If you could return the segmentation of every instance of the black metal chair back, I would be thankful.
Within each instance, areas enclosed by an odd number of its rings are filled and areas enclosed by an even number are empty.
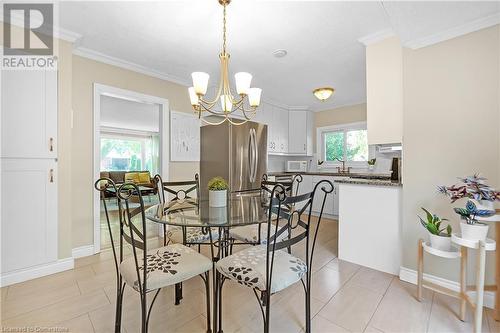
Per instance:
[[[294,175],[290,181],[270,181],[268,175],[264,174],[262,178],[260,192],[262,203],[267,206],[269,205],[271,194],[275,186],[279,184],[283,186],[288,196],[297,195],[299,190],[300,184],[304,178],[299,174]]]
[[[312,192],[293,196],[288,196],[286,187],[278,183],[271,192],[271,201],[269,209],[268,224],[274,224],[276,232],[273,234],[270,233],[271,228],[268,228],[267,239],[266,272],[266,282],[267,290],[271,290],[271,283],[275,251],[280,250],[285,248],[289,249],[301,242],[305,240],[305,252],[306,254],[305,263],[307,267],[306,278],[307,283],[306,292],[310,289],[311,271],[313,257],[316,240],[321,221],[326,199],[328,194],[333,192],[333,184],[327,180],[322,180],[316,184]],[[310,234],[312,210],[313,204],[315,200],[320,200],[321,206],[317,220],[316,228],[312,240]],[[296,234],[284,239],[277,241],[280,235],[286,231],[295,230]],[[302,208],[290,210],[289,206],[295,207],[302,204]]]
[[[195,179],[188,181],[179,181],[163,182],[162,177],[158,174],[154,176],[154,180],[156,185],[159,199],[160,203],[164,204],[168,202],[173,203],[185,200],[189,200],[191,204],[192,203],[198,205],[200,197],[199,175],[195,173]],[[168,194],[174,197],[168,201]]]

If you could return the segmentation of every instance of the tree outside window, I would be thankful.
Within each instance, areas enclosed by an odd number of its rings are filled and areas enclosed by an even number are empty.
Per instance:
[[[323,147],[323,159],[328,163],[334,163],[338,160],[343,160],[347,162],[366,162],[368,159],[368,151],[367,132],[365,128],[354,128],[350,129],[348,128],[338,129],[339,130],[324,131],[321,135]]]

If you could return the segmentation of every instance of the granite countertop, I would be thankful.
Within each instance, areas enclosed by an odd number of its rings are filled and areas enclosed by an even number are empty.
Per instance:
[[[298,173],[290,172],[271,172],[267,174],[270,176],[282,176],[299,174],[303,175],[320,176],[328,176],[343,177],[335,180],[336,183],[347,184],[369,185],[376,186],[402,186],[402,182],[395,182],[390,180],[390,174],[363,173],[358,173],[344,174],[336,172],[323,172],[318,171],[314,172],[302,172]],[[368,179],[371,177],[387,177],[387,179]]]
[[[385,180],[370,179],[354,178],[346,178],[344,179],[340,179],[335,181],[336,183],[345,184],[367,185],[378,186],[390,186],[397,187],[402,186],[402,183],[397,181]]]
[[[360,177],[364,176],[371,177],[369,176],[383,177],[385,176],[389,178],[390,174],[367,173],[353,173],[349,174],[334,172],[323,172],[319,171],[311,172],[289,172],[284,171],[280,172],[270,172],[266,175],[273,176],[293,175],[298,174],[304,175],[323,176],[329,176],[344,177],[348,178],[353,175]]]

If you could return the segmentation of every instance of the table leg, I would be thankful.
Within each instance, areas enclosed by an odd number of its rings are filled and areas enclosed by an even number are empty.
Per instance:
[[[496,290],[495,294],[494,319],[497,321],[500,321],[500,294],[499,296],[500,290],[500,251],[497,249],[495,252],[496,271],[495,278],[495,283],[497,287],[497,292]],[[500,240],[500,225],[496,222],[495,227],[496,241],[499,242]]]

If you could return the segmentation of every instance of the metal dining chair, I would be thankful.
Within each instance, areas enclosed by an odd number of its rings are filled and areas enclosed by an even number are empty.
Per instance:
[[[321,219],[327,196],[334,190],[333,184],[327,179],[317,183],[312,192],[288,197],[286,187],[278,183],[271,192],[268,219],[267,225],[274,225],[275,234],[271,233],[271,227],[267,228],[266,244],[249,247],[219,260],[216,264],[216,294],[219,300],[217,325],[222,332],[222,291],[224,283],[227,279],[233,280],[247,287],[252,288],[260,306],[264,324],[264,333],[270,332],[271,295],[284,289],[299,281],[303,284],[305,295],[305,333],[311,333],[311,280],[313,255]],[[320,200],[321,206],[315,231],[311,236],[311,217],[313,201]],[[305,248],[305,256],[304,260],[289,253],[283,249],[299,245],[300,242]],[[291,229],[295,232],[290,239],[283,239],[279,236]],[[290,211],[288,207],[303,204],[301,208]]]
[[[190,207],[195,206],[199,207],[200,197],[199,175],[195,173],[195,180],[181,181],[163,182],[162,178],[158,173],[154,178],[160,203],[166,205],[166,209],[177,209],[184,205]],[[168,226],[164,223],[163,227],[164,239],[164,246],[171,242],[176,243],[180,243],[188,246],[197,245],[200,253],[200,245],[210,245],[210,236],[207,231],[199,227],[180,227]],[[218,239],[218,233],[215,229],[211,235],[214,239]],[[172,197],[170,200],[169,195]]]
[[[181,244],[175,244],[149,250],[147,246],[148,242],[144,201],[138,186],[132,183],[125,183],[118,187],[110,178],[102,178],[97,180],[94,186],[101,194],[107,225],[109,230],[117,278],[116,288],[117,292],[115,320],[115,333],[120,332],[124,289],[127,284],[140,294],[141,306],[141,333],[147,333],[152,308],[158,295],[162,288],[180,283],[198,275],[204,280],[207,306],[207,332],[211,331],[210,320],[210,302],[209,271],[213,266],[212,261],[208,258],[188,247]],[[119,215],[120,232],[118,241],[113,238],[109,213],[105,197],[105,192],[108,197],[110,193],[114,193]],[[128,245],[132,248],[132,255],[126,258],[124,256],[124,247]],[[154,292],[152,300],[148,307],[147,294]],[[118,244],[118,250],[114,247]]]
[[[247,244],[252,245],[266,244],[267,240],[267,232],[268,224],[256,224],[244,226],[233,228],[229,230],[229,235],[231,243],[230,253],[232,253],[233,245],[243,245]],[[288,196],[293,194],[297,195],[299,188],[299,186],[303,179],[300,174],[295,175],[288,181],[270,181],[265,173],[261,182],[260,195],[261,201],[264,206],[269,206],[270,198],[273,188],[279,184],[283,186]],[[279,241],[280,240],[288,238],[290,234],[290,230],[288,230],[280,235]],[[273,225],[268,225],[271,229],[271,234],[273,234],[277,231]],[[292,204],[287,207],[287,211],[292,211],[294,208]]]

